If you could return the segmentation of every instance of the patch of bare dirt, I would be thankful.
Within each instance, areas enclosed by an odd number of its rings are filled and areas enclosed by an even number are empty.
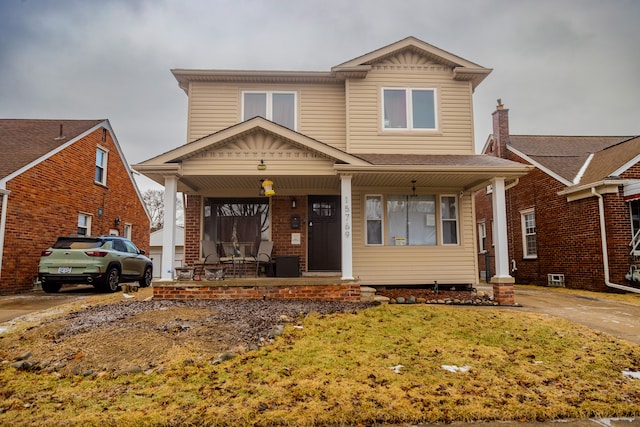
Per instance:
[[[326,314],[340,312],[353,312],[373,305],[364,303],[268,300],[180,301],[115,299],[109,303],[84,306],[61,317],[49,318],[19,334],[0,336],[0,359],[11,363],[23,356],[26,361],[22,369],[55,372],[64,375],[90,375],[102,372],[111,373],[159,369],[173,358],[179,357],[202,358],[213,361],[223,354],[242,352],[266,344],[281,331],[284,323],[298,321],[311,312]]]
[[[389,287],[387,288],[381,288],[377,290],[376,295],[384,296],[397,301],[399,297],[407,301],[412,297],[434,303],[446,301],[458,301],[462,302],[469,301],[476,301],[480,299],[484,302],[488,302],[488,297],[482,293],[478,293],[473,290],[462,290],[444,289],[436,291],[432,288],[420,287],[409,287],[399,288]]]

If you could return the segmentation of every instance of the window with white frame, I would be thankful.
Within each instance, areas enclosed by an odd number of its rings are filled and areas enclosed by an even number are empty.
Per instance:
[[[128,223],[125,223],[124,228],[123,234],[126,239],[132,240],[132,224]]]
[[[382,196],[378,195],[367,195],[365,198],[366,245],[383,245],[382,237],[383,227]]]
[[[388,195],[387,200],[388,236],[388,244],[397,246],[406,245],[437,245],[436,220],[436,199],[434,195],[420,195],[416,196],[400,195]]]
[[[535,211],[532,209],[523,211],[521,213],[522,232],[523,250],[524,258],[537,258],[537,245],[536,232]]]
[[[389,245],[393,246],[418,245],[427,246],[440,244],[445,245],[455,245],[459,243],[458,221],[458,200],[456,195],[386,195],[383,200],[383,195],[365,195],[365,213],[366,245]],[[438,213],[437,207],[438,199],[440,203],[440,210]],[[383,207],[387,208],[383,212]]]
[[[78,216],[77,235],[90,236],[91,234],[91,230],[92,216],[88,214],[84,213],[79,213]]]
[[[382,105],[383,129],[388,130],[437,130],[436,96],[435,89],[410,88],[382,88]]]
[[[453,195],[444,195],[440,197],[442,232],[442,243],[445,245],[449,245],[458,244],[458,216],[457,197]]]
[[[483,253],[487,252],[486,245],[486,223],[482,222],[478,224],[478,235],[479,253]]]
[[[95,178],[95,182],[100,183],[98,184],[106,185],[107,173],[107,169],[108,151],[101,148],[96,148],[96,159]]]
[[[274,122],[290,129],[296,130],[296,92],[254,91],[244,91],[242,98],[243,102],[242,113],[243,111],[242,120],[245,121],[258,116]]]

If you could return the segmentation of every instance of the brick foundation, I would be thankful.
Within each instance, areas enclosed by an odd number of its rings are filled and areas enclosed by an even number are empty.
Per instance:
[[[153,298],[161,300],[186,300],[199,299],[203,300],[224,299],[300,299],[322,301],[345,301],[356,302],[360,301],[360,284],[356,281],[348,281],[332,284],[325,283],[317,284],[312,284],[294,280],[267,280],[263,279],[255,280],[246,279],[220,282],[198,282],[194,281],[182,282],[153,283]]]
[[[505,305],[507,306],[515,304],[515,289],[513,283],[493,283],[493,289],[494,301],[501,305]]]

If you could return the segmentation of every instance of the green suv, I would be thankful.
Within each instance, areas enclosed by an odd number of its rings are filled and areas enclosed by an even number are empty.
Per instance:
[[[63,284],[76,284],[87,283],[104,292],[114,292],[118,289],[121,282],[127,282],[138,281],[141,287],[146,287],[150,285],[152,280],[152,261],[130,241],[124,238],[116,236],[104,236],[96,237],[79,236],[75,237],[60,237],[52,247],[42,252],[39,264],[38,277],[45,292],[50,293],[57,293]]]

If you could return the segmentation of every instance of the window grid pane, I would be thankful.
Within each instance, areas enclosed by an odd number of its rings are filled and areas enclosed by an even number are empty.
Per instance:
[[[388,233],[388,244],[393,245],[436,245],[437,241],[436,234],[436,222],[435,218],[436,212],[435,196],[431,195],[412,196],[404,195],[389,195],[387,201]]]
[[[457,200],[455,196],[441,196],[441,216],[443,232],[442,234],[443,244],[458,244],[457,233]]]
[[[295,98],[294,94],[288,93],[274,93],[272,97],[272,121],[283,126],[293,130],[295,123]]]
[[[537,255],[537,241],[536,234],[535,213],[527,213],[523,215],[523,218],[524,236],[523,236],[525,248],[524,249],[525,256],[529,257]]]
[[[96,149],[96,162],[95,177],[95,181],[100,183],[104,183],[105,177],[105,172],[106,154],[107,153],[100,149]]]
[[[267,106],[266,93],[244,93],[244,120],[248,120],[255,117],[262,117],[267,119]]]
[[[426,129],[435,129],[435,113],[434,92],[431,90],[413,90],[412,95],[413,121],[413,128]]]
[[[381,196],[365,196],[365,203],[366,227],[366,244],[373,245],[382,245],[382,201]]]
[[[394,128],[407,129],[406,91],[404,90],[384,90],[384,128],[388,128],[392,129]]]

